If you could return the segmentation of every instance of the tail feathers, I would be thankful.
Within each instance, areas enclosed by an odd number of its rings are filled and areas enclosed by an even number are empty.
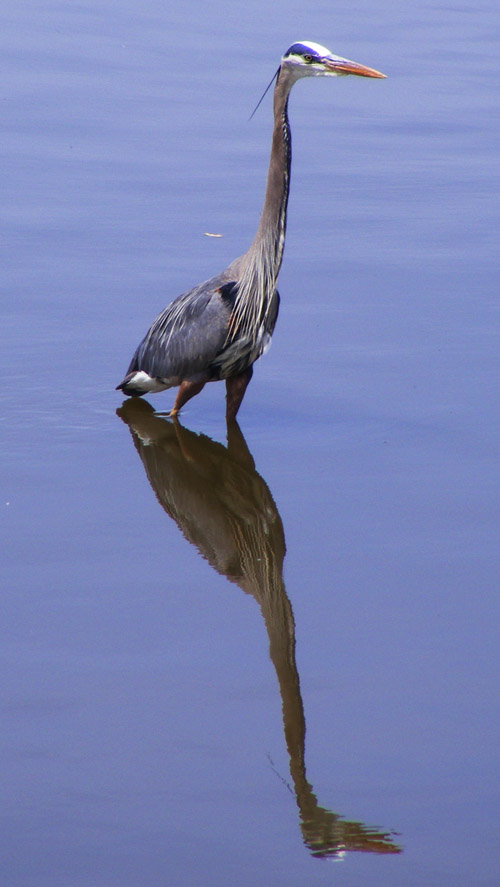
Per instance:
[[[121,390],[129,396],[138,397],[151,392],[162,390],[162,387],[158,380],[143,371],[135,371],[127,374],[121,383],[117,386],[115,390]]]

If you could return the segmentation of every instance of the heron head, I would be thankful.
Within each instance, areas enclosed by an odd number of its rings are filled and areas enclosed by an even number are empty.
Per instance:
[[[325,47],[310,41],[303,41],[292,44],[281,59],[281,70],[285,69],[296,79],[308,76],[343,76],[351,74],[361,76],[375,78],[386,78],[384,74],[366,66],[333,54]]]

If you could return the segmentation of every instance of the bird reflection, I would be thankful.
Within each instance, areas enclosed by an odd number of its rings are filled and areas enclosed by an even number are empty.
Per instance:
[[[194,545],[215,570],[255,598],[261,609],[269,638],[270,656],[276,672],[281,693],[285,739],[290,761],[290,771],[299,813],[303,841],[313,856],[319,858],[341,858],[347,850],[380,853],[399,853],[402,849],[396,845],[391,834],[342,817],[319,805],[315,794],[306,776],[305,755],[305,718],[295,657],[295,627],[292,609],[285,588],[282,574],[285,549],[283,525],[269,489],[255,469],[253,460],[236,420],[227,424],[227,447],[201,434],[193,433],[178,422],[159,417],[148,403],[142,400],[128,400],[116,413],[127,424],[153,490],[164,510],[177,524],[186,539]]]

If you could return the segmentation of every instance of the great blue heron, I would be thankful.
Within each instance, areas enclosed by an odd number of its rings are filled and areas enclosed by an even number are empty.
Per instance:
[[[124,380],[117,387],[128,395],[138,396],[180,386],[170,415],[175,416],[187,401],[200,392],[208,381],[226,380],[226,417],[232,420],[236,415],[253,372],[252,365],[268,349],[278,314],[279,296],[276,287],[284,246],[291,163],[291,136],[287,110],[290,89],[299,78],[311,76],[339,76],[351,74],[379,79],[386,76],[373,69],[333,54],[321,45],[306,41],[295,43],[285,52],[275,76],[274,101],[274,126],[264,205],[255,237],[248,251],[230,264],[225,270],[178,297],[159,314],[135,352]]]

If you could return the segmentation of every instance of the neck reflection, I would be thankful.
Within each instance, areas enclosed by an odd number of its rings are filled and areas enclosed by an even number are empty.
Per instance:
[[[283,582],[283,562],[286,548],[282,522],[269,489],[255,469],[254,462],[237,422],[227,426],[227,448],[205,436],[190,431],[179,423],[161,419],[143,399],[127,401],[116,413],[130,429],[133,441],[158,501],[186,537],[215,570],[255,598],[261,609],[269,639],[270,657],[277,675],[281,695],[285,739],[290,761],[290,771],[299,813],[303,841],[313,856],[319,858],[340,858],[347,850],[377,853],[398,853],[402,850],[394,842],[392,835],[355,821],[348,821],[320,805],[306,776],[305,755],[305,718],[295,657],[295,626],[292,608]]]

